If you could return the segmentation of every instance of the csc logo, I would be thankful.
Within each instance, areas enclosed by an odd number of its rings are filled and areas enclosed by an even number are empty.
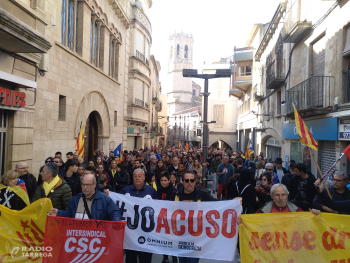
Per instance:
[[[81,261],[88,262],[94,262],[99,258],[100,258],[105,250],[105,247],[99,247],[98,244],[101,244],[101,240],[98,238],[94,238],[89,242],[89,238],[81,238],[77,241],[76,237],[71,237],[66,240],[64,248],[67,253],[71,253],[75,251],[75,250],[79,253],[76,258],[74,258],[71,262],[71,263],[79,261],[80,263]]]

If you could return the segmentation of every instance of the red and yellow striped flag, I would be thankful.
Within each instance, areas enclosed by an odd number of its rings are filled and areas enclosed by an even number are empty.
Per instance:
[[[84,152],[84,127],[83,118],[80,126],[80,130],[77,138],[76,145],[75,144],[76,151],[81,158],[83,158]]]
[[[317,151],[318,149],[318,145],[311,134],[303,120],[293,104],[295,120],[296,128],[302,144]]]

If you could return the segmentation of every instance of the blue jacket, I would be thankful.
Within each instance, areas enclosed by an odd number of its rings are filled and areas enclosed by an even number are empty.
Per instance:
[[[161,158],[161,154],[159,153],[156,154],[157,160],[160,160]]]
[[[230,163],[227,165],[228,169],[228,173],[226,174],[220,174],[222,173],[225,166],[224,162],[223,164],[222,162],[218,167],[217,174],[215,175],[219,176],[219,178],[218,183],[221,184],[227,185],[229,180],[231,176],[232,177],[235,171],[235,168]]]
[[[158,196],[156,190],[152,187],[148,185],[144,184],[144,185],[141,189],[137,190],[134,185],[131,185],[124,188],[120,191],[120,194],[129,195],[135,197],[145,198],[152,199],[158,199]]]
[[[273,183],[275,184],[280,183],[277,173],[273,173],[273,178],[274,176]]]
[[[92,202],[91,211],[90,210],[92,219],[100,220],[115,221],[121,221],[121,214],[118,206],[114,203],[110,197],[96,189],[96,194]],[[57,216],[62,217],[66,217],[75,218],[77,207],[80,199],[83,193],[73,196],[69,202],[69,206],[68,210],[64,211],[62,210],[58,210]]]

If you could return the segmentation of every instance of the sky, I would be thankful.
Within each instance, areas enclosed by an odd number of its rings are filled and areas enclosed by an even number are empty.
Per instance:
[[[268,23],[276,11],[278,3],[283,2],[283,0],[183,0],[153,0],[153,4],[149,12],[149,16],[152,26],[152,41],[151,52],[161,64],[160,81],[162,84],[162,93],[170,92],[167,82],[167,78],[169,43],[169,36],[176,32],[192,33],[194,39],[193,62],[193,69],[201,68],[204,62],[210,64],[221,59],[232,55],[234,47],[244,47],[252,28],[255,23]],[[197,83],[204,87],[199,79]]]

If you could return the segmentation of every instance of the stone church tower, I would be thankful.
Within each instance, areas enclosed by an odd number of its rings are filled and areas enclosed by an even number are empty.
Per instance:
[[[196,106],[196,101],[193,100],[193,96],[200,96],[194,93],[193,89],[194,90],[191,78],[184,78],[182,75],[182,69],[193,69],[193,38],[191,34],[179,33],[175,33],[169,37],[169,56],[168,69],[169,83],[171,86],[171,92],[168,93],[168,107],[171,114],[189,108]]]

